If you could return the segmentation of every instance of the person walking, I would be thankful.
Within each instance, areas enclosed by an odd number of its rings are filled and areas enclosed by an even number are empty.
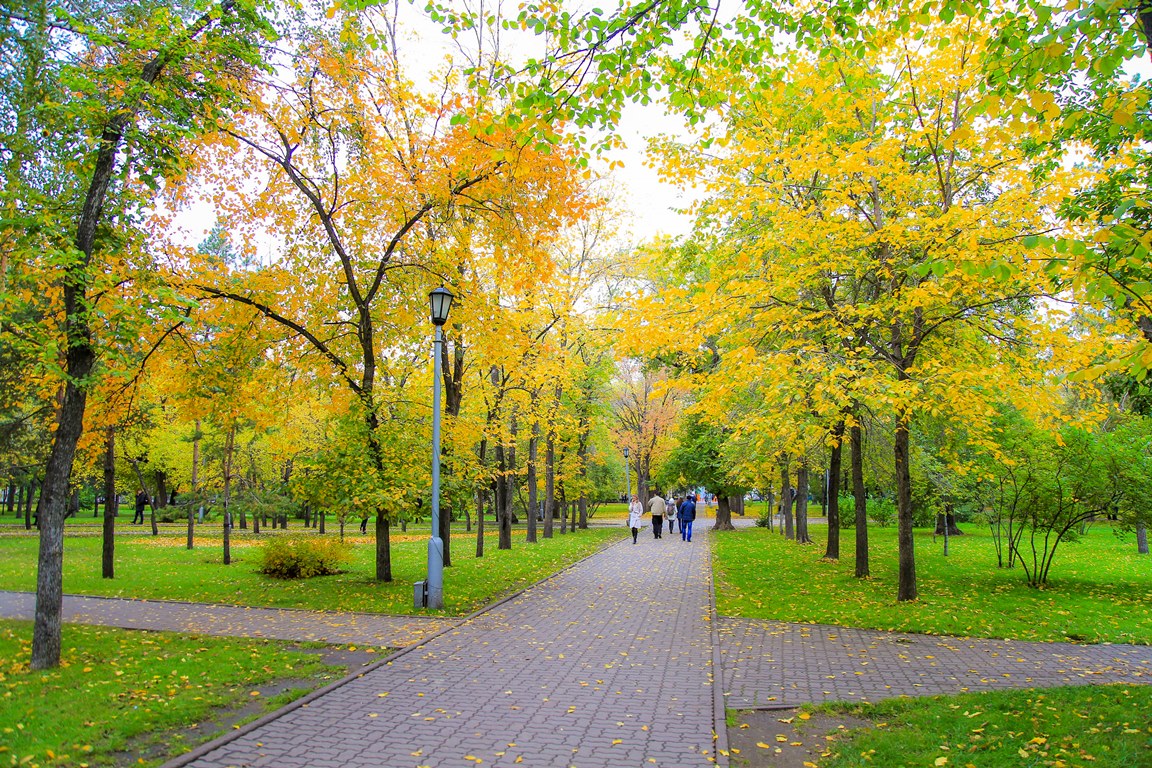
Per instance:
[[[135,501],[135,513],[131,524],[144,524],[144,512],[148,502],[148,497],[142,489],[136,494]]]
[[[652,517],[652,528],[655,540],[662,538],[663,524],[663,519],[666,511],[667,505],[665,501],[658,492],[655,492],[649,502],[649,511]]]
[[[632,533],[633,543],[636,545],[640,526],[642,525],[643,508],[637,496],[633,494],[629,507],[629,518],[628,523]]]
[[[682,540],[686,542],[691,542],[692,530],[693,523],[696,515],[696,509],[695,498],[693,494],[686,494],[683,501],[680,505],[678,512],[679,523]]]
[[[673,496],[669,501],[669,506],[667,513],[668,532],[673,533],[675,529],[675,524],[678,512],[680,501]]]

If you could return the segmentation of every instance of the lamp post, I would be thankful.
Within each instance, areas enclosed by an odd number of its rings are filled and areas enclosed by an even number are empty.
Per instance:
[[[628,447],[623,447],[623,454],[625,459],[626,481],[626,504],[628,504],[630,510],[630,487],[631,489],[630,483],[629,460],[630,451]]]
[[[431,319],[435,327],[433,371],[432,481],[431,514],[431,536],[428,546],[428,573],[425,585],[424,607],[438,609],[443,607],[443,541],[439,535],[440,467],[441,367],[443,336],[442,328],[447,319],[454,296],[446,289],[441,287],[430,292]]]

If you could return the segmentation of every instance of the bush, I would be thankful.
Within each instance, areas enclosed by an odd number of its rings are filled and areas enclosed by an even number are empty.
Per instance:
[[[867,512],[869,519],[881,527],[886,527],[896,520],[896,510],[893,500],[885,498],[869,498],[867,501]]]
[[[315,576],[336,574],[342,572],[340,566],[350,559],[349,549],[335,538],[291,537],[283,536],[269,539],[262,548],[262,558],[261,573],[277,578],[286,579],[309,578]]]
[[[838,497],[839,511],[839,527],[846,530],[855,528],[855,500],[853,495],[841,495]]]
[[[772,528],[772,522],[773,510],[765,509],[760,514],[755,523],[757,527]]]

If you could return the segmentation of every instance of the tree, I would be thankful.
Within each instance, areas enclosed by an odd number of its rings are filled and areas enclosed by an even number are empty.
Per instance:
[[[78,16],[68,4],[42,2],[6,7],[2,14],[5,31],[28,30],[29,54],[17,60],[20,84],[38,81],[41,94],[59,88],[59,100],[46,100],[30,112],[27,90],[18,100],[5,102],[25,140],[33,134],[23,128],[35,123],[42,140],[20,142],[12,161],[30,169],[44,165],[49,171],[38,175],[9,174],[6,195],[22,202],[17,221],[27,234],[15,251],[58,289],[59,324],[53,336],[38,335],[36,344],[58,347],[60,395],[51,450],[45,471],[32,667],[40,670],[59,664],[63,531],[73,459],[82,431],[90,378],[98,359],[95,304],[103,296],[97,289],[132,240],[131,215],[151,197],[160,177],[177,172],[183,157],[177,142],[219,116],[231,103],[231,89],[222,82],[233,69],[258,61],[257,44],[265,28],[249,3],[230,1],[198,16],[189,8],[160,5],[141,9],[110,4],[100,14],[87,7]]]

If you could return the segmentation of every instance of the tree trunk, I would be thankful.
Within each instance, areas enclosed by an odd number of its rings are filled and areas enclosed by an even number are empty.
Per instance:
[[[1138,554],[1146,555],[1149,554],[1149,549],[1147,527],[1144,522],[1139,522],[1136,527],[1136,533]]]
[[[6,509],[9,515],[12,515],[15,502],[15,497],[17,490],[17,486],[14,480],[10,480],[7,487],[7,491],[5,501]]]
[[[911,496],[909,433],[908,415],[904,413],[899,417],[896,427],[895,436],[894,459],[896,475],[899,571],[897,601],[909,601],[917,598],[913,528],[913,514]]]
[[[789,461],[788,454],[783,454],[781,461],[781,483],[782,481],[780,506],[784,519],[783,533],[787,539],[795,539],[795,533],[792,515],[792,503],[794,499],[794,494],[790,485]]]
[[[194,423],[194,432],[192,450],[191,485],[192,497],[188,505],[187,519],[186,548],[190,550],[194,549],[194,529],[195,523],[194,518],[195,508],[200,502],[198,492],[199,488],[198,484],[200,457],[200,422],[197,418]]]
[[[315,513],[318,520],[318,530],[321,535],[326,534],[326,510],[323,508],[319,508]]]
[[[31,523],[33,499],[35,495],[35,482],[30,482],[27,487],[25,494],[24,514],[26,531],[31,529],[32,525]]]
[[[544,539],[553,539],[554,531],[553,519],[555,511],[555,445],[554,436],[550,427],[546,437],[545,460],[545,489],[544,512]]]
[[[526,542],[531,543],[537,543],[537,518],[538,496],[537,461],[538,443],[540,432],[539,421],[534,421],[528,444],[527,482],[528,500]]]
[[[375,531],[377,540],[376,553],[376,572],[378,581],[391,582],[393,578],[391,567],[390,548],[390,533],[389,522],[386,517],[384,509],[377,509]],[[383,546],[379,545],[383,541]]]
[[[114,578],[115,519],[118,509],[115,476],[115,434],[114,427],[110,426],[106,428],[106,441],[103,471],[103,487],[105,500],[102,533],[102,577],[108,579]]]
[[[516,472],[516,442],[518,430],[516,412],[513,408],[510,418],[510,442],[504,453],[506,461],[502,479],[505,486],[503,497],[503,508],[500,520],[498,550],[508,550],[512,549],[511,530],[513,516],[513,504],[515,496]]]
[[[476,551],[475,558],[481,558],[484,556],[484,508],[486,501],[485,497],[487,489],[481,487],[476,488],[477,518],[476,545]],[[479,466],[483,469],[485,465],[487,449],[487,437],[482,437],[477,452]]]
[[[163,509],[167,507],[168,494],[166,473],[161,470],[156,470],[156,500],[154,506],[158,509]]]
[[[806,460],[802,460],[799,464],[797,472],[796,507],[796,539],[798,543],[807,544],[813,543],[808,533],[807,518],[807,512],[809,489],[809,468]]]
[[[828,531],[826,551],[824,555],[825,559],[838,560],[840,556],[840,528],[839,497],[844,429],[844,423],[841,421],[835,425],[832,431],[833,443],[830,447],[829,466],[827,472],[827,477],[825,507]]]
[[[866,578],[870,576],[869,552],[867,521],[866,494],[863,476],[863,459],[862,430],[859,424],[854,424],[850,431],[850,458],[855,521],[855,578]]]
[[[231,472],[234,448],[235,424],[229,427],[226,438],[224,465],[224,491],[223,505],[224,509],[223,520],[223,561],[225,565],[230,565],[231,561],[230,543],[231,523],[230,502],[231,480]]]
[[[438,533],[442,543],[442,566],[446,568],[451,566],[450,546],[451,520],[451,507],[441,499]]]
[[[485,489],[477,489],[476,494],[477,526],[476,551],[475,558],[482,558],[484,555],[484,545],[483,532],[485,497]]]
[[[563,482],[561,482],[559,489],[559,498],[557,505],[559,511],[561,524],[560,529],[561,536],[567,533],[566,525],[567,519],[566,497]]]
[[[717,511],[715,521],[712,530],[721,531],[736,530],[731,521],[731,498],[736,498],[723,495],[717,495]]]
[[[950,510],[943,513],[937,513],[935,525],[935,535],[946,535],[950,536],[963,535],[964,532],[957,527],[954,515]]]

